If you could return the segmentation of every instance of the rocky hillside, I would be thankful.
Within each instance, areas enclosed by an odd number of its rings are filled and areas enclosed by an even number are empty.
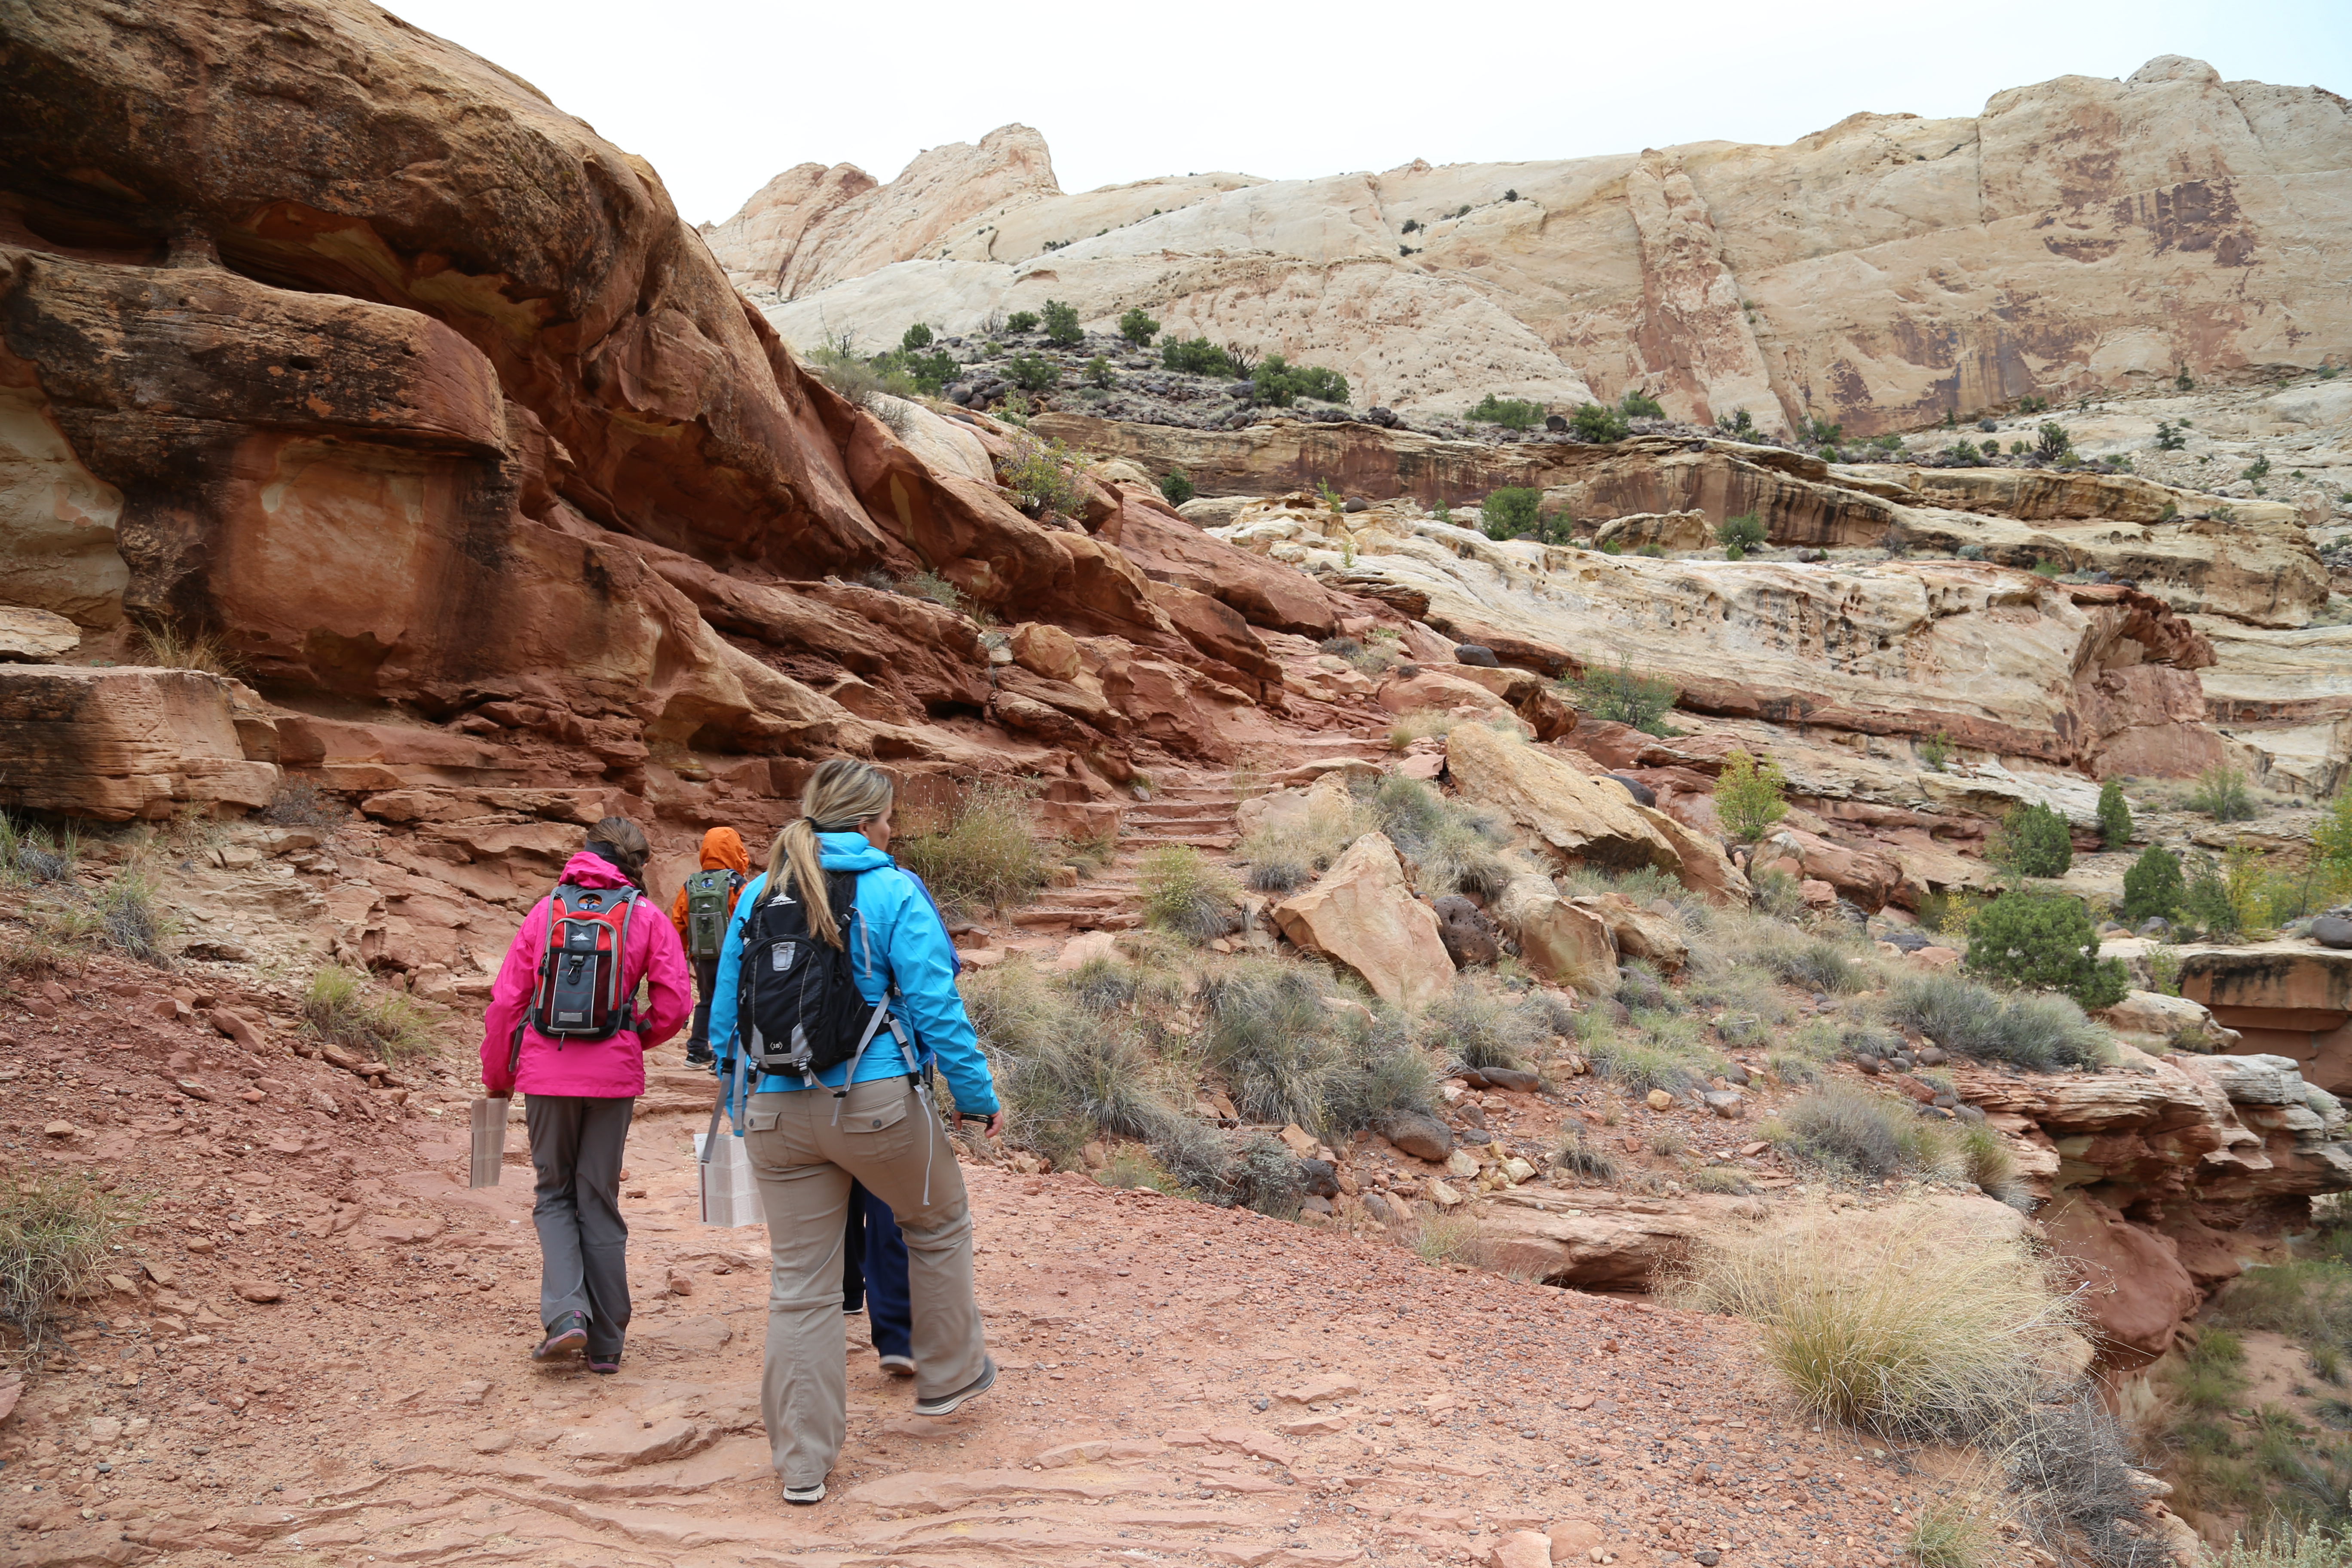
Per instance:
[[[918,320],[956,333],[1059,298],[1101,329],[1139,306],[1176,331],[1338,368],[1370,405],[1455,413],[1491,393],[1563,403],[1644,390],[1674,415],[1704,423],[1742,408],[1768,430],[1821,417],[1866,435],[2044,397],[2146,388],[2187,368],[2199,380],[2306,370],[2345,352],[2340,205],[2352,176],[2352,111],[2332,91],[2223,80],[2203,62],[2165,56],[2121,81],[2073,76],[1996,94],[1973,119],[1858,112],[1784,148],[1711,142],[1554,161],[1401,168],[1274,184],[1234,174],[1192,174],[1067,195],[1056,185],[1043,139],[1023,125],[927,153],[887,184],[848,165],[801,164],[778,176],[707,237],[728,272],[796,344],[850,331],[880,347]]]

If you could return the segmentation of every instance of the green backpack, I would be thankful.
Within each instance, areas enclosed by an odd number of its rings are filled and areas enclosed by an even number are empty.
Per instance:
[[[726,868],[702,870],[686,879],[687,910],[686,950],[690,958],[713,959],[719,957],[728,921],[730,900],[746,881],[740,874]]]

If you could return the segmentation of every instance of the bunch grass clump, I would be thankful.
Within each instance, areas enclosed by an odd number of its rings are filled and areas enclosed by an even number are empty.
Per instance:
[[[1142,862],[1139,881],[1146,920],[1152,925],[1199,942],[1227,934],[1238,928],[1239,917],[1235,905],[1238,891],[1230,879],[1192,846],[1170,845],[1152,851]]]
[[[2021,1240],[1963,1230],[1925,1205],[1905,1205],[1874,1212],[1810,1210],[1773,1228],[1717,1230],[1698,1237],[1675,1287],[1688,1304],[1748,1318],[1761,1328],[1766,1357],[1810,1414],[1885,1436],[1964,1439],[1997,1429],[2028,1404],[2082,1324],[2074,1299],[2055,1287],[2047,1266]]]
[[[1349,845],[1371,826],[1370,815],[1351,795],[1331,790],[1309,791],[1303,818],[1257,826],[1239,842],[1234,854],[1250,867],[1247,879],[1250,887],[1261,892],[1286,893],[1306,885],[1328,868]]]
[[[42,1354],[50,1321],[61,1302],[83,1290],[106,1267],[113,1247],[134,1222],[139,1206],[135,1200],[104,1190],[95,1178],[82,1173],[19,1173],[0,1190],[0,1323],[16,1331],[24,1362],[37,1364]]]
[[[2105,1036],[2071,999],[2053,994],[2003,994],[1965,976],[1943,973],[1903,977],[1893,986],[1889,1001],[1890,1022],[1912,1026],[1950,1052],[2042,1071],[2071,1066],[2095,1067],[2108,1060],[2113,1051]]]
[[[321,1040],[360,1053],[364,1058],[395,1062],[425,1055],[432,1047],[425,1016],[406,995],[371,984],[363,973],[331,963],[314,972],[306,986],[301,1009],[307,1026]]]
[[[1497,988],[1466,977],[1458,979],[1452,990],[1426,1005],[1422,1016],[1424,1046],[1450,1062],[1475,1068],[1524,1068],[1540,1044],[1555,1032],[1548,1015],[1502,993]]]
[[[1026,792],[996,782],[973,785],[940,831],[897,839],[892,849],[898,862],[921,878],[942,905],[953,910],[1000,910],[1026,900],[1045,884],[1049,874],[1046,855],[1031,830],[1032,807]]]

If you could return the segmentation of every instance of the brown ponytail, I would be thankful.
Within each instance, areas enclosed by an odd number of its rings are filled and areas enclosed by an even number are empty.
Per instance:
[[[807,926],[819,939],[838,949],[845,945],[840,925],[827,900],[817,834],[828,831],[850,831],[889,810],[896,792],[888,775],[877,767],[851,759],[835,758],[819,765],[803,789],[801,817],[786,826],[776,837],[768,857],[766,897],[773,897],[790,882],[806,903]]]

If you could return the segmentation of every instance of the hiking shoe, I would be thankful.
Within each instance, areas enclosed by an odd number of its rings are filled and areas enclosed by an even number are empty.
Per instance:
[[[587,1366],[592,1373],[599,1374],[614,1374],[620,1370],[620,1354],[616,1352],[608,1355],[591,1352],[587,1358]]]
[[[879,1364],[882,1370],[895,1377],[910,1378],[916,1374],[916,1364],[910,1356],[893,1354],[887,1354],[880,1357]]]
[[[984,1358],[983,1371],[973,1382],[954,1393],[930,1399],[919,1399],[914,1407],[916,1415],[929,1416],[942,1416],[951,1414],[966,1403],[990,1390],[997,1379],[998,1368],[992,1358]]]
[[[792,1504],[805,1506],[821,1502],[826,1495],[826,1489],[823,1480],[806,1487],[786,1486],[782,1493],[785,1501]]]
[[[575,1310],[560,1314],[554,1321],[547,1326],[547,1335],[531,1352],[533,1361],[545,1362],[576,1354],[584,1349],[588,1335],[588,1321],[585,1313]]]
[[[689,1066],[709,1066],[714,1062],[714,1052],[707,1040],[696,1040],[688,1044],[686,1060]]]

